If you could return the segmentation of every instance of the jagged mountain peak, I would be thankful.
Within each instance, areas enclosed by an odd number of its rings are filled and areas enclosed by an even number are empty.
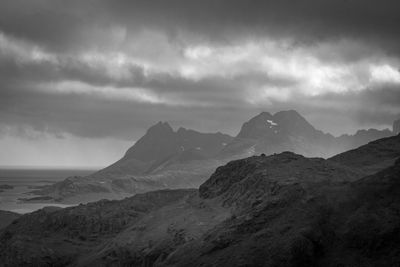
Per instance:
[[[263,137],[267,133],[271,131],[269,130],[278,125],[273,121],[273,117],[270,113],[266,112],[261,112],[260,114],[252,118],[248,121],[243,124],[239,133],[237,136],[239,138],[255,138],[255,139]]]
[[[278,112],[273,115],[273,118],[278,121],[285,125],[295,124],[297,126],[304,126],[309,128],[315,130],[313,126],[301,115],[296,111],[294,110],[289,110],[285,111],[282,111]]]
[[[177,133],[184,133],[188,131],[189,130],[183,127],[179,127],[177,131]]]
[[[272,114],[268,112],[264,111],[261,112],[256,116],[253,118],[268,118],[272,117]]]
[[[159,122],[152,126],[147,130],[147,133],[162,132],[174,132],[173,128],[172,128],[168,122],[164,122],[160,121]]]
[[[262,112],[248,121],[249,122],[244,123],[237,137],[242,138],[248,138],[255,139],[264,138],[276,135],[289,134],[299,135],[312,134],[316,131],[314,127],[303,117],[295,110],[279,111],[273,115],[268,112]]]

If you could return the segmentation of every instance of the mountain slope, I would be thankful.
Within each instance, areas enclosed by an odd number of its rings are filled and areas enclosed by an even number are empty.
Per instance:
[[[293,182],[273,189],[267,197],[263,196],[249,205],[245,205],[242,210],[210,231],[202,238],[180,247],[170,255],[164,263],[158,266],[351,266],[396,266],[400,261],[400,225],[400,197],[398,193],[400,189],[400,159],[394,165],[376,174],[351,183],[337,183],[329,185],[324,184],[308,186]],[[230,189],[221,195],[235,195]],[[237,205],[244,203],[237,197],[238,202],[233,202]],[[236,188],[232,184],[230,188]]]
[[[317,130],[295,111],[292,110],[288,111],[282,111],[272,115],[267,112],[263,112],[245,123],[243,125],[239,133],[232,142],[221,152],[226,155],[238,155],[243,156],[247,154],[247,156],[262,153],[268,154],[279,153],[285,151],[290,151],[309,156],[324,156],[330,148],[335,140],[333,136],[329,135]]]
[[[225,162],[229,159],[219,159],[215,156],[233,139],[228,135],[219,133],[203,133],[183,128],[174,131],[167,122],[160,122],[149,128],[145,135],[141,138],[125,153],[124,157],[113,164],[86,177],[70,177],[60,182],[32,191],[33,194],[47,197],[52,201],[62,201],[68,203],[84,203],[105,198],[110,199],[120,199],[135,194],[162,189],[187,188],[198,187],[212,172],[219,165]]]
[[[233,139],[229,135],[218,133],[213,134],[209,133],[202,133],[192,130],[180,128],[175,132],[169,124],[165,122],[160,122],[149,128],[145,135],[136,142],[132,147],[128,149],[123,158],[108,167],[93,174],[92,176],[101,177],[109,177],[146,174],[152,171],[162,164],[164,164],[172,159],[174,161],[181,161],[193,159],[206,159],[212,157],[217,153],[228,143]]]
[[[98,202],[65,209],[43,209],[23,216],[2,231],[0,235],[0,256],[2,264],[6,266],[65,266],[75,262],[77,257],[84,255],[120,232],[139,221],[145,215],[164,206],[178,202],[193,194],[196,190],[165,190],[139,195],[119,201],[111,201],[103,200]]]
[[[330,158],[329,161],[335,162],[354,168],[361,170],[367,174],[372,174],[378,171],[387,167],[391,166],[400,155],[400,134],[395,136],[389,137],[381,139],[374,141],[355,149],[342,153]]]

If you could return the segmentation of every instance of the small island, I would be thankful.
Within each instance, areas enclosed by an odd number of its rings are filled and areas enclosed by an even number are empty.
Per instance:
[[[0,189],[1,191],[0,192],[3,192],[5,190],[9,190],[14,189],[14,186],[13,186],[6,184],[2,184],[1,186],[0,184]]]

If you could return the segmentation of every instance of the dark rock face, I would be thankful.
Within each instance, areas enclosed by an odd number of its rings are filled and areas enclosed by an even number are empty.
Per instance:
[[[398,134],[400,133],[400,119],[399,119],[395,121],[394,120],[393,127],[393,133],[397,135]]]

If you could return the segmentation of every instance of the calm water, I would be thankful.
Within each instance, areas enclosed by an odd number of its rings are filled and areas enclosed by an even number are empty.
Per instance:
[[[0,169],[0,185],[9,185],[15,187],[12,189],[0,189],[4,192],[0,192],[0,210],[7,210],[22,213],[32,212],[45,206],[54,206],[65,207],[70,206],[54,203],[51,204],[47,203],[23,203],[18,200],[18,198],[24,198],[35,197],[31,195],[27,193],[33,190],[32,187],[47,185],[60,181],[70,176],[78,175],[83,176],[93,173],[93,170],[55,169]]]

